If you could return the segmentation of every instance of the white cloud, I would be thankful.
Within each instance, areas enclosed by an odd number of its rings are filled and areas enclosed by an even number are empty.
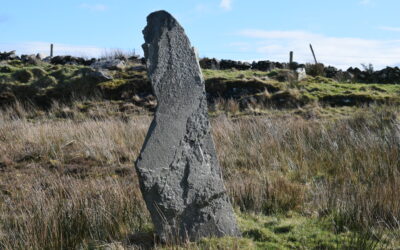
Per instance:
[[[294,51],[295,60],[302,63],[309,62],[314,62],[310,51],[309,44],[313,45],[318,61],[330,65],[345,69],[351,66],[360,66],[361,63],[371,63],[377,68],[396,65],[400,64],[400,40],[380,40],[366,39],[347,37],[334,37],[302,31],[278,31],[256,30],[243,30],[238,33],[240,36],[251,39],[251,52],[259,54],[264,60],[283,61],[287,61],[289,56],[289,51]]]
[[[90,58],[93,57],[99,57],[105,54],[107,50],[103,48],[92,46],[83,46],[63,44],[59,44],[55,43],[54,46],[54,55],[68,55],[84,57]],[[16,43],[12,44],[8,43],[0,43],[0,51],[7,51],[16,50],[17,54],[35,54],[40,53],[46,56],[50,54],[50,42],[25,42],[23,43]]]
[[[378,28],[381,30],[389,31],[400,32],[400,27],[395,27],[383,26]]]
[[[195,6],[195,10],[199,12],[204,12],[208,10],[208,7],[204,4],[200,3]]]
[[[232,8],[232,0],[221,0],[220,5],[220,7],[224,9],[225,10],[231,10]]]
[[[361,4],[364,5],[370,5],[372,2],[372,0],[362,0],[358,2]]]
[[[78,7],[85,9],[87,9],[93,11],[105,11],[109,8],[106,5],[102,4],[93,4],[83,3]]]

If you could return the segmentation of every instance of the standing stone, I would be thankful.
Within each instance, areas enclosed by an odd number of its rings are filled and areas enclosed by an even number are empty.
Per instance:
[[[169,242],[179,240],[195,240],[204,237],[240,236],[233,210],[222,179],[221,172],[216,156],[216,152],[210,132],[204,81],[195,51],[180,24],[168,13],[164,11],[159,11],[151,14],[147,17],[147,25],[143,32],[145,41],[143,47],[147,65],[148,73],[158,104],[154,119],[151,124],[140,155],[136,163],[136,167],[139,178],[141,190],[155,227],[156,232],[162,241]]]

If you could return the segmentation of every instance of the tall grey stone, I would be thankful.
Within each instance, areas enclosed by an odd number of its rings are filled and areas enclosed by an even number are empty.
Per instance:
[[[210,131],[204,82],[196,54],[180,24],[168,13],[164,11],[160,11],[150,14],[147,18],[147,25],[143,32],[145,41],[143,45],[149,76],[153,89],[158,101],[158,105],[136,165],[142,193],[157,233],[161,240],[168,242],[178,240],[196,240],[200,238],[210,236],[219,237],[227,235],[236,236],[240,235],[233,210],[224,186],[219,165]]]

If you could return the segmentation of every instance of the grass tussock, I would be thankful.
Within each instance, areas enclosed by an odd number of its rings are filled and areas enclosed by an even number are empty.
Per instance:
[[[276,121],[268,119],[244,119],[233,122],[226,119],[221,119],[214,123],[214,135],[217,142],[220,161],[225,170],[228,179],[235,180],[230,187],[233,198],[242,209],[267,213],[299,209],[303,211],[313,211],[321,214],[333,212],[337,213],[353,227],[367,227],[382,223],[389,225],[396,224],[400,215],[400,204],[396,198],[397,192],[400,188],[399,182],[400,166],[400,129],[396,114],[377,109],[371,115],[359,114],[349,119],[333,122],[311,122],[303,120],[286,120]]]
[[[0,248],[5,249],[73,249],[87,245],[94,242],[123,241],[133,231],[147,230],[148,222],[144,205],[141,199],[141,195],[136,186],[131,184],[137,182],[132,178],[117,179],[111,177],[103,178],[77,179],[70,176],[61,176],[57,174],[43,173],[40,169],[30,176],[16,177],[14,183],[7,183],[2,185],[13,185],[14,190],[8,192],[12,193],[2,205]]]
[[[400,202],[397,196],[400,189],[400,128],[399,113],[395,107],[376,106],[371,108],[366,108],[346,119],[308,120],[297,117],[281,117],[273,119],[264,116],[232,118],[221,116],[212,119],[213,135],[228,191],[239,216],[241,227],[246,232],[243,239],[205,240],[195,244],[183,245],[192,249],[229,249],[275,247],[295,248],[300,246],[319,247],[344,246],[348,247],[363,246],[367,249],[385,247],[393,248],[399,245]],[[79,117],[74,116],[60,117],[50,111],[34,119],[38,111],[33,109],[29,111],[17,106],[11,111],[1,111],[0,119],[0,249],[64,249],[91,248],[108,244],[126,246],[130,234],[136,232],[148,232],[151,228],[148,215],[142,201],[134,168],[134,162],[142,145],[151,118],[146,116],[117,117],[102,115]],[[284,217],[285,221],[273,224],[268,218]],[[239,112],[234,104],[224,103],[233,112]],[[99,109],[98,113],[112,111]]]

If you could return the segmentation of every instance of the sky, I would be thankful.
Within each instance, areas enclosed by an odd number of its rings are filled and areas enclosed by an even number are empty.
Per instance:
[[[289,60],[289,52],[294,51],[294,60],[300,63],[314,62],[308,44],[313,44],[318,62],[345,69],[351,66],[359,67],[363,64],[373,64],[376,70],[387,66],[400,66],[400,20],[399,16],[400,0],[272,0],[113,0],[0,0],[0,51],[16,50],[18,54],[26,54],[41,53],[48,56],[50,43],[54,43],[55,55],[68,54],[87,57],[98,57],[118,49],[143,55],[141,47],[143,40],[142,31],[146,24],[146,16],[153,11],[165,10],[173,14],[184,28],[193,45],[199,52],[200,57],[249,61],[267,60],[284,62]]]

